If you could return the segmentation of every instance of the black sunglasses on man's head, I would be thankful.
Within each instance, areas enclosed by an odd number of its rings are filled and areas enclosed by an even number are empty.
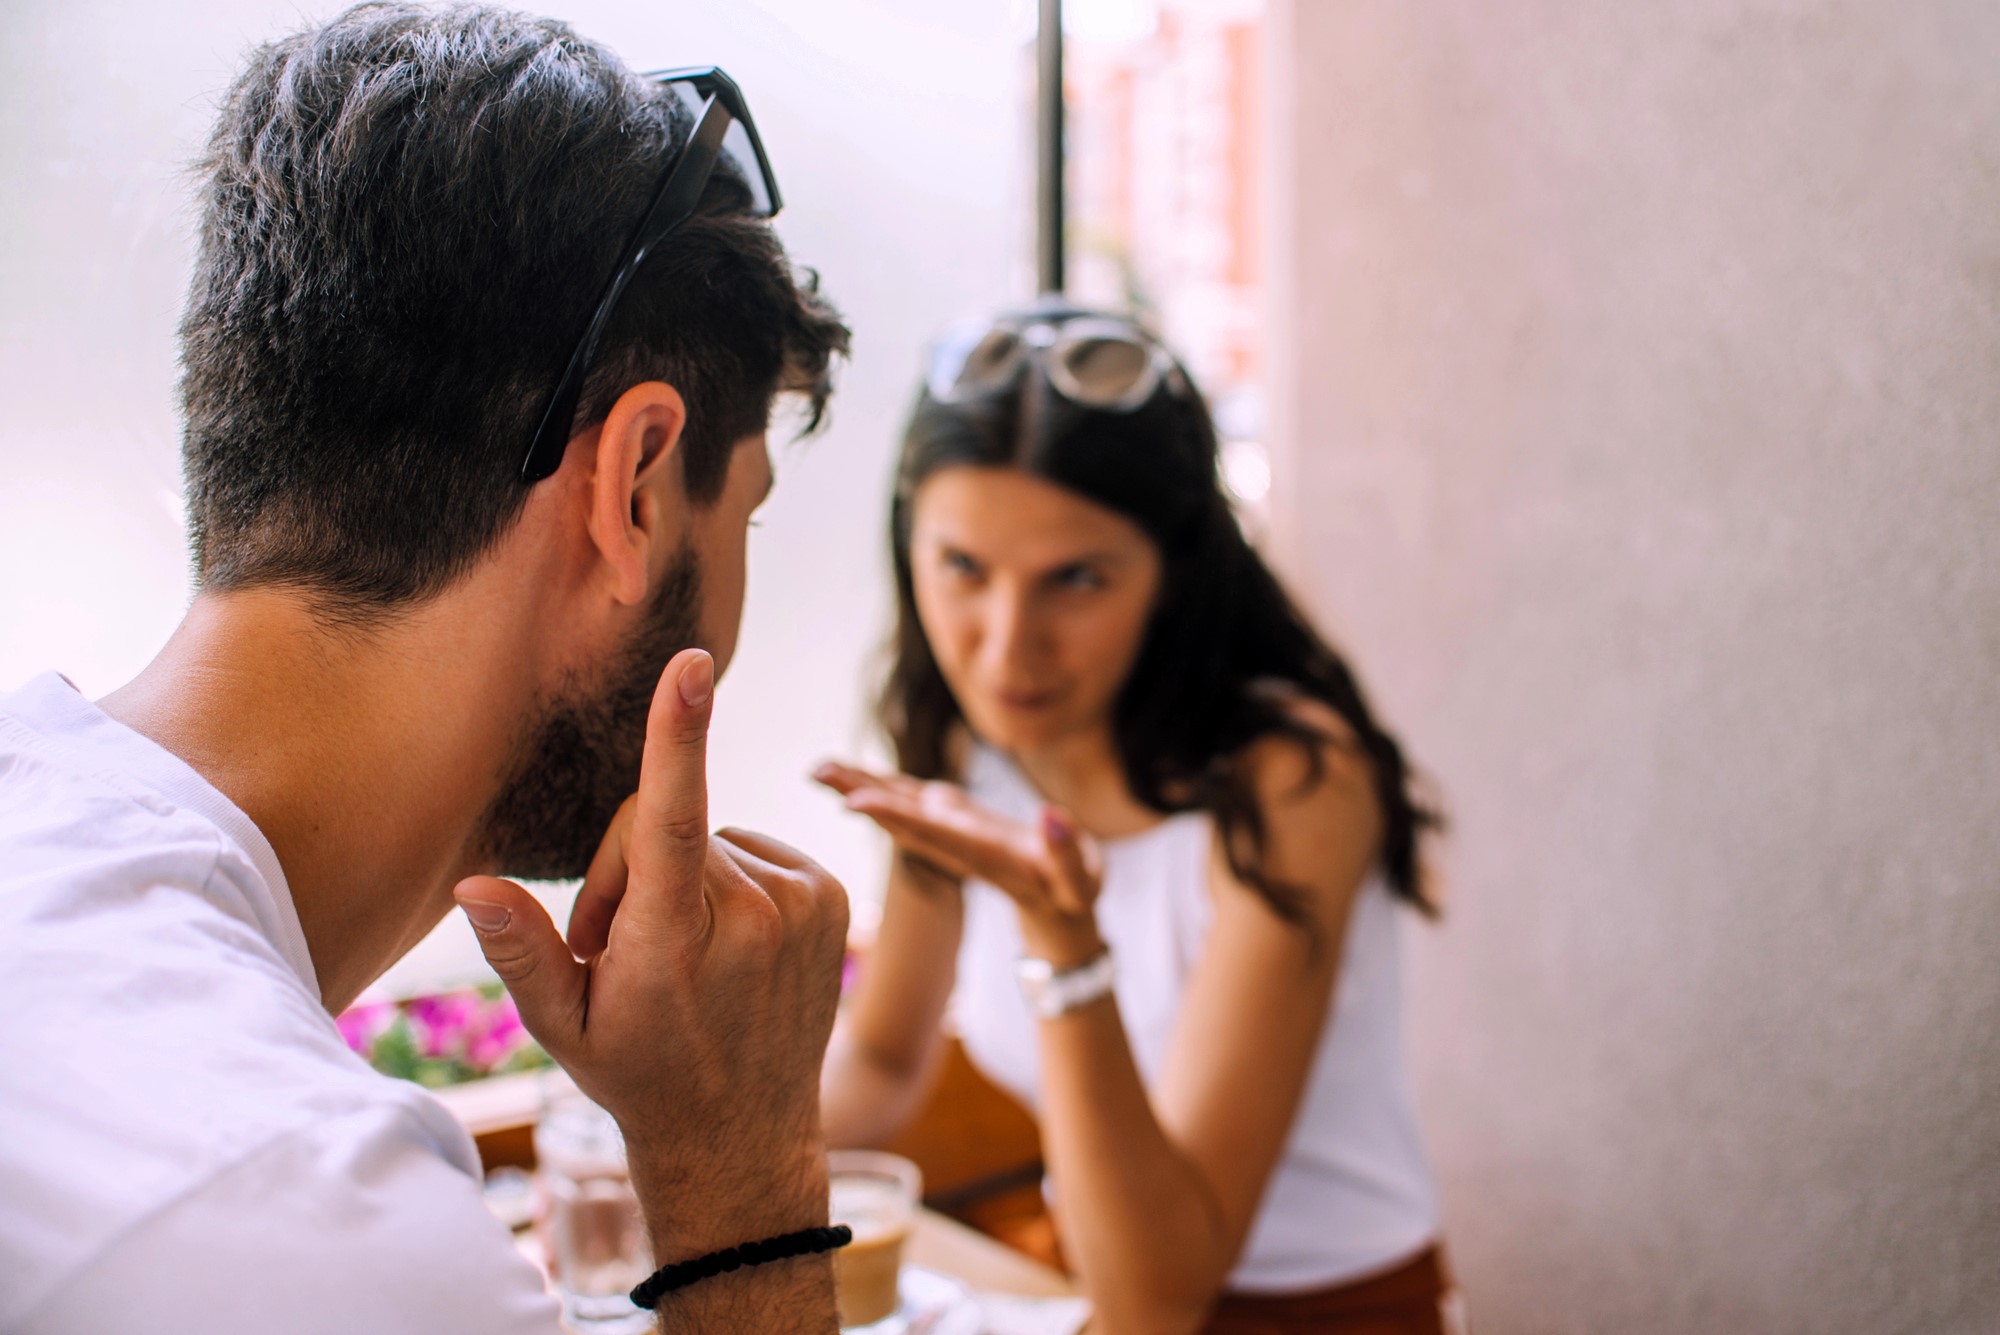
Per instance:
[[[548,402],[521,469],[521,480],[530,485],[551,476],[561,464],[585,380],[598,343],[623,292],[654,246],[692,215],[722,155],[727,155],[750,192],[752,216],[774,217],[782,205],[777,183],[739,86],[717,67],[657,71],[646,76],[672,92],[695,117],[695,126],[682,150],[671,163],[647,213],[634,234]]]

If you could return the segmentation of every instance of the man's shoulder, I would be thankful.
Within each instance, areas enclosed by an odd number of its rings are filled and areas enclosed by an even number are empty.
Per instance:
[[[0,1270],[0,1328],[8,1329],[97,1269],[163,1263],[186,1284],[222,1282],[204,1266],[253,1266],[280,1289],[304,1282],[286,1267],[374,1247],[404,1228],[417,1247],[444,1218],[482,1228],[477,1156],[466,1133],[426,1090],[377,1074],[347,1050],[331,1020],[289,975],[256,959],[231,959],[167,938],[145,966],[111,970],[72,969],[73,982],[43,985],[30,1010],[14,1009],[16,984],[0,982],[0,1000],[16,1018],[0,1030]],[[268,1250],[261,1262],[245,1240],[256,1236]]]
[[[78,1132],[139,1117],[196,1131],[287,1104],[299,1092],[373,1075],[347,1052],[313,988],[265,930],[256,910],[270,892],[218,829],[197,814],[169,807],[150,812],[133,797],[58,773],[37,784],[19,773],[0,776],[0,1012],[13,1018],[0,1029],[0,1067],[31,1096],[0,1104],[0,1126],[48,1109],[88,1104],[93,1115],[73,1121]],[[12,1144],[0,1139],[0,1166],[15,1158]]]
[[[207,814],[176,805],[135,778],[89,763],[94,757],[60,752],[0,713],[0,952],[14,956],[63,950],[79,932],[94,941],[126,924],[144,935],[171,929],[168,918],[202,931],[223,925],[215,913],[217,888],[237,919],[255,920],[240,910],[242,881],[262,881],[262,874]],[[170,899],[155,896],[161,889],[176,892]]]
[[[0,1028],[0,1329],[10,1329],[49,1288],[113,1252],[151,1220],[181,1218],[221,1183],[255,1181],[258,1166],[292,1165],[291,1183],[269,1185],[331,1207],[343,1190],[335,1164],[393,1164],[403,1181],[422,1160],[476,1192],[477,1161],[468,1138],[426,1091],[376,1074],[348,1049],[317,995],[258,922],[256,873],[212,824],[169,803],[155,810],[137,795],[16,755],[13,769],[0,773],[0,1012],[9,1018]]]
[[[430,1332],[452,1330],[553,1335],[557,1313],[541,1278],[482,1203],[477,1178],[439,1152],[426,1127],[394,1106],[378,1105],[327,1115],[268,1138],[126,1225],[0,1316],[0,1325],[29,1332],[115,1329],[268,1331],[299,1335],[323,1331]]]

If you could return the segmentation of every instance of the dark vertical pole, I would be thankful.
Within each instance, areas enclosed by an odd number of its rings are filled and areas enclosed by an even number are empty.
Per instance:
[[[1043,293],[1060,293],[1065,286],[1064,255],[1065,201],[1064,194],[1064,113],[1062,0],[1040,0],[1038,37],[1037,236],[1038,282]]]

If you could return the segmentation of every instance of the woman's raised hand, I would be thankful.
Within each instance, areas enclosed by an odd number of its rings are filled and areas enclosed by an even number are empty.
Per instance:
[[[905,854],[959,878],[971,877],[991,883],[1011,897],[1027,919],[1057,921],[1090,918],[1102,879],[1101,850],[1067,813],[1047,805],[1033,825],[1010,819],[980,804],[956,784],[940,780],[924,781],[900,774],[883,774],[837,762],[827,762],[814,771],[814,779],[844,796],[849,809],[873,819]]]

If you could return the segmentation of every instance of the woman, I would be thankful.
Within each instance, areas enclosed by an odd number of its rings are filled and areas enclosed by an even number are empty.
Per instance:
[[[830,1142],[861,1145],[889,1137],[921,1100],[953,990],[959,1033],[973,1062],[1035,1112],[1045,1147],[1052,1214],[1105,1335],[1289,1331],[1440,1332],[1446,1294],[1431,1178],[1417,1137],[1401,1058],[1396,901],[1427,911],[1418,844],[1436,820],[1413,796],[1399,746],[1374,720],[1348,668],[1303,618],[1241,534],[1218,482],[1215,432],[1202,399],[1170,353],[1131,321],[1047,304],[940,342],[906,437],[891,517],[899,618],[881,713],[902,773],[889,775],[831,763],[815,775],[896,842],[879,940],[827,1062],[822,1109]]]

